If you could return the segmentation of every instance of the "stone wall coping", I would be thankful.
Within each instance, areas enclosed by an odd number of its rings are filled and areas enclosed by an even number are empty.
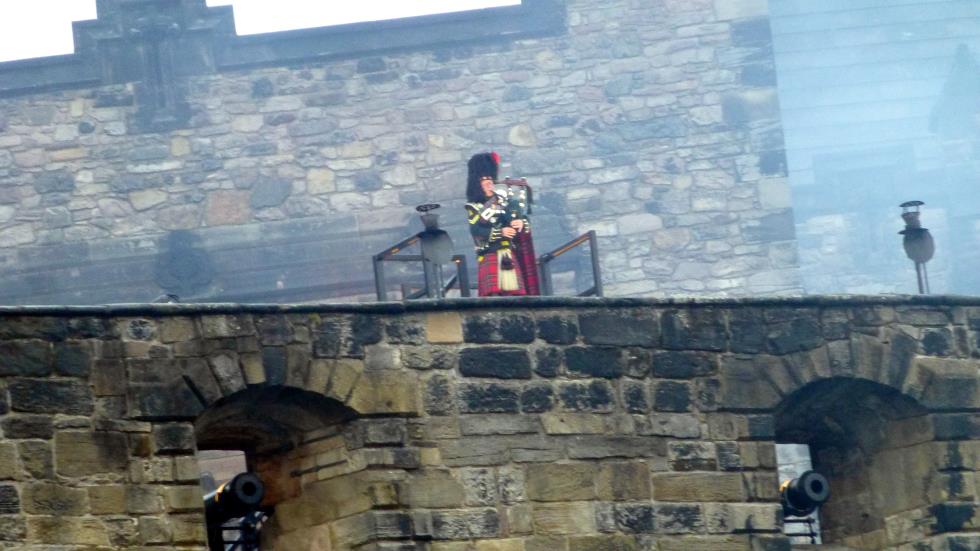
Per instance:
[[[258,304],[218,303],[153,304],[149,303],[129,303],[83,306],[70,305],[62,306],[41,305],[35,306],[0,306],[0,316],[173,316],[239,314],[289,314],[312,313],[337,314],[396,314],[420,312],[472,310],[504,310],[585,309],[608,308],[612,309],[681,307],[686,308],[710,307],[715,308],[772,307],[806,308],[889,306],[936,307],[980,307],[980,297],[951,295],[815,295],[807,296],[721,298],[606,298],[584,297],[521,297],[459,298],[402,302],[350,303]]]

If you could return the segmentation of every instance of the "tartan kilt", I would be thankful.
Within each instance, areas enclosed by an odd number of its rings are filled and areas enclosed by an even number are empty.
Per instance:
[[[499,288],[498,269],[498,251],[492,251],[478,257],[478,273],[477,278],[478,296],[511,296],[540,295],[539,279],[531,236],[522,231],[515,240],[516,247],[511,248],[519,287],[517,290],[503,291]]]

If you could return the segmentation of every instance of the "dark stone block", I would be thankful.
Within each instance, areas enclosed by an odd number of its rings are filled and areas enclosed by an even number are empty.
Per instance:
[[[93,133],[96,128],[92,122],[84,121],[79,123],[77,127],[80,134],[84,135]]]
[[[272,180],[263,180],[259,182],[253,187],[250,198],[250,205],[253,209],[257,209],[280,206],[290,194],[292,190],[292,186],[290,182],[286,180],[274,179]]]
[[[83,343],[73,343],[61,342],[54,345],[54,363],[55,369],[58,374],[75,377],[87,377],[91,371],[92,359],[89,347]]]
[[[565,363],[569,375],[577,374],[582,376],[612,379],[621,377],[624,372],[624,364],[622,357],[621,350],[617,348],[593,347],[570,347],[565,350]]]
[[[729,325],[731,333],[730,351],[740,353],[759,353],[765,351],[766,339],[766,330],[762,313],[755,309],[735,309],[730,312],[729,319]]]
[[[7,484],[0,485],[0,514],[17,514],[21,513],[19,496],[15,486]]]
[[[286,379],[287,366],[286,349],[283,347],[263,347],[261,352],[263,365],[265,371],[266,383],[270,385],[280,385],[285,383]]]
[[[358,60],[356,69],[358,73],[372,73],[384,71],[388,68],[384,59],[379,57],[370,57]]]
[[[779,176],[786,176],[788,173],[788,165],[785,150],[776,150],[772,151],[765,151],[759,154],[759,169],[762,175]]]
[[[189,387],[183,379],[179,379],[167,384],[155,384],[129,385],[127,399],[128,415],[133,418],[144,420],[192,420],[204,410],[204,406],[198,397]]]
[[[795,224],[792,211],[789,209],[764,216],[745,225],[742,233],[747,243],[765,243],[781,241],[787,241],[795,239]]]
[[[665,504],[656,506],[656,517],[659,533],[681,533],[686,534],[700,532],[704,522],[700,506],[696,505],[670,505]]]
[[[750,439],[763,440],[767,440],[775,437],[775,421],[772,415],[747,415],[748,425],[748,431]]]
[[[740,471],[743,466],[739,450],[738,442],[717,442],[716,447],[718,460],[717,467],[724,471]]]
[[[463,376],[472,377],[482,377],[506,379],[531,379],[531,367],[529,358],[526,351],[522,349],[504,348],[469,348],[462,350],[460,357],[460,372]]]
[[[646,387],[643,383],[631,381],[627,381],[623,383],[623,402],[628,412],[633,413],[648,413],[650,408],[647,397]]]
[[[538,413],[550,411],[554,403],[554,394],[553,389],[549,386],[542,385],[529,387],[524,390],[521,395],[521,410],[525,413]]]
[[[887,374],[888,381],[897,388],[901,388],[914,358],[918,352],[918,342],[912,337],[904,333],[895,333],[891,338],[891,346],[889,352]]]
[[[676,351],[662,351],[653,353],[653,373],[656,378],[687,379],[709,375],[717,373],[718,368],[717,359],[714,355],[698,352]]]
[[[930,514],[934,517],[935,521],[932,527],[933,532],[938,533],[960,532],[965,530],[975,516],[980,516],[980,505],[969,503],[959,503],[949,502],[935,505],[929,508]]]
[[[382,326],[381,322],[377,316],[365,315],[354,316],[350,323],[351,338],[356,351],[360,351],[361,347],[365,345],[376,344],[382,340]]]
[[[562,352],[560,348],[549,347],[537,350],[535,356],[535,360],[534,372],[541,377],[550,378],[554,378],[559,374],[562,362]]]
[[[564,408],[575,411],[608,411],[614,406],[614,398],[612,389],[608,382],[602,381],[593,381],[589,383],[582,382],[560,383],[559,398]]]
[[[635,314],[603,312],[580,314],[579,326],[585,341],[590,344],[610,345],[643,346],[653,347],[659,343],[660,333],[659,325],[656,319]]]
[[[655,533],[655,515],[653,505],[647,504],[616,504],[614,514],[616,526],[619,530],[625,533]]]
[[[252,83],[252,89],[251,94],[253,98],[264,98],[271,97],[274,93],[274,86],[272,82],[269,78],[260,78]]]
[[[281,316],[260,316],[255,319],[255,326],[259,336],[259,342],[264,345],[282,346],[291,342],[293,337],[293,332],[292,328],[286,319]]]
[[[384,182],[378,174],[374,172],[363,172],[356,175],[354,179],[354,183],[357,190],[361,192],[377,191],[383,188]]]
[[[465,413],[517,413],[519,409],[519,395],[516,389],[496,384],[471,384],[463,386],[460,392],[460,399],[461,411]]]
[[[738,47],[750,47],[754,46],[759,47],[771,48],[772,44],[772,35],[770,25],[769,17],[758,17],[760,18],[745,19],[732,22],[731,27],[732,45]]]
[[[53,426],[52,417],[45,415],[14,415],[3,418],[0,423],[5,438],[14,439],[27,439],[31,438],[47,440],[53,437]]]
[[[72,174],[65,170],[58,170],[40,174],[34,180],[34,187],[38,194],[59,193],[70,193],[74,191],[75,187],[75,182]]]
[[[551,344],[569,344],[574,343],[578,335],[578,329],[577,325],[573,319],[565,318],[555,316],[538,319],[537,323],[538,329],[538,336],[543,340]]]
[[[685,412],[690,410],[691,404],[691,393],[690,386],[686,383],[674,381],[661,381],[656,384],[654,399],[654,410],[666,412]]]
[[[0,415],[7,414],[10,410],[10,406],[5,386],[0,385]]]
[[[424,398],[425,411],[430,415],[448,415],[453,413],[455,402],[453,398],[450,380],[445,375],[435,375],[427,381]]]
[[[669,349],[722,351],[726,350],[727,340],[725,322],[720,311],[712,309],[695,309],[682,311],[668,311],[663,315],[661,323],[662,338],[664,347]]]
[[[93,396],[87,383],[80,381],[57,381],[42,379],[14,379],[9,384],[9,389],[11,400],[11,406],[14,411],[33,413],[61,413],[73,415],[89,415],[94,411]]]
[[[407,513],[383,511],[378,511],[373,514],[374,524],[374,535],[380,539],[410,539],[414,534],[414,526],[411,515]],[[413,544],[411,547],[406,546],[406,551],[417,549]],[[400,551],[396,549],[391,551]]]
[[[824,344],[820,323],[812,313],[799,312],[799,317],[788,322],[782,322],[768,326],[767,345],[767,351],[777,355],[809,350],[816,348]]]
[[[956,414],[933,414],[933,420],[934,432],[937,440],[959,440],[980,439],[980,418],[974,414],[962,413]]]
[[[535,335],[534,321],[528,316],[524,315],[504,315],[499,317],[473,316],[465,318],[463,328],[465,342],[482,343],[528,343],[533,342]]]
[[[931,330],[925,333],[922,339],[922,349],[925,355],[932,356],[948,356],[952,348],[952,335],[946,328],[941,330]]]
[[[0,342],[0,375],[42,376],[50,374],[52,370],[53,353],[51,343],[37,340],[14,341]]]
[[[425,329],[420,320],[416,319],[403,319],[397,318],[384,321],[384,326],[387,337],[387,341],[392,344],[407,344],[422,345],[426,343],[426,338]]]
[[[167,423],[169,424],[158,425],[153,427],[154,453],[163,455],[174,454],[182,454],[193,453],[195,446],[195,438],[193,425],[188,423]]]
[[[336,358],[341,356],[342,347],[345,343],[345,339],[343,333],[345,328],[341,322],[332,319],[323,321],[314,331],[314,357]],[[345,346],[344,352],[347,351]]]

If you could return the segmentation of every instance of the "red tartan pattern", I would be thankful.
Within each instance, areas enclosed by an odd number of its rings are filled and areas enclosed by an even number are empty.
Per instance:
[[[498,282],[498,251],[489,252],[478,258],[478,275],[477,279],[478,291],[478,296],[511,296],[540,295],[540,288],[539,279],[531,236],[525,232],[521,232],[515,240],[517,245],[514,250],[515,268],[520,289],[512,291],[501,291]]]

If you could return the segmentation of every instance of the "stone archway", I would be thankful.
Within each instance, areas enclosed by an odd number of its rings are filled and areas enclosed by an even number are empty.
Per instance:
[[[883,549],[901,539],[894,525],[907,518],[909,523],[932,504],[930,495],[937,493],[941,467],[936,456],[931,419],[926,408],[910,397],[882,384],[854,378],[830,378],[806,385],[783,400],[775,410],[776,442],[803,443],[810,446],[814,469],[827,477],[830,482],[832,499],[821,508],[822,535],[825,543],[842,543],[860,549]]]

